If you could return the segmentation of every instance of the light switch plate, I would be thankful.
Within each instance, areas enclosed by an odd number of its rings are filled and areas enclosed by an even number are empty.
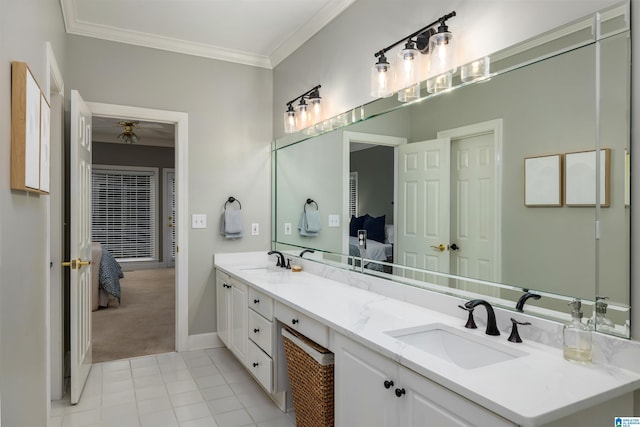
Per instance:
[[[207,218],[206,214],[193,214],[192,217],[192,228],[195,229],[202,229],[207,227]]]
[[[290,223],[285,223],[284,226],[284,234],[287,235],[291,235],[292,233],[292,224]]]
[[[328,218],[328,226],[331,227],[339,227],[340,225],[340,216],[338,215],[329,215]]]
[[[259,235],[259,224],[257,223],[252,223],[251,226],[251,235],[255,236]]]

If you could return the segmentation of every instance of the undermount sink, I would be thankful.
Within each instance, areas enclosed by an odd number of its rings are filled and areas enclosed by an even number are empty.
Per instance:
[[[385,333],[411,346],[447,361],[465,369],[473,369],[509,360],[526,355],[526,353],[502,344],[489,342],[481,337],[477,337],[446,325],[437,323],[404,329],[387,331]]]
[[[247,273],[263,274],[266,273],[280,273],[284,271],[286,271],[280,267],[249,267],[247,268],[241,268],[240,270]]]

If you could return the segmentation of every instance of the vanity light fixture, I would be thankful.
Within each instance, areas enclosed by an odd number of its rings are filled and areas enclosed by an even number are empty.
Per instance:
[[[319,89],[322,85],[317,85],[308,91],[298,96],[292,100],[286,103],[287,109],[284,114],[284,133],[292,133],[304,129],[320,121],[322,112],[321,107],[321,97],[319,93]],[[299,100],[296,112],[292,104]],[[306,104],[308,99],[310,104]]]
[[[379,51],[374,56],[379,59],[372,68],[371,77],[371,95],[377,98],[391,96],[397,89],[399,101],[408,101],[419,98],[420,93],[420,81],[426,77],[425,72],[430,72],[436,74],[455,71],[455,52],[452,35],[445,22],[456,15],[455,10],[395,43]],[[405,46],[398,54],[396,67],[395,78],[391,78],[394,72],[385,55],[390,50],[405,41]],[[429,57],[425,59],[430,67],[421,66],[422,59],[420,54],[429,54]],[[438,24],[437,31],[433,28]]]

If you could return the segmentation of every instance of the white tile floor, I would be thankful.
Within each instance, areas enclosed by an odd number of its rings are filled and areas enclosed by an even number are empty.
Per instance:
[[[67,400],[53,401],[49,427],[238,427],[244,426],[265,427],[295,427],[292,416],[282,412],[225,347],[191,352],[172,353],[94,364],[79,403],[72,407]]]

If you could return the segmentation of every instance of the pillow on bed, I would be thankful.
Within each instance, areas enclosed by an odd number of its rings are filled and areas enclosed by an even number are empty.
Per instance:
[[[350,236],[355,237],[357,237],[357,231],[360,230],[364,229],[364,224],[365,220],[370,216],[367,214],[364,215],[359,217],[352,216],[350,222]]]
[[[370,216],[364,220],[364,228],[367,232],[367,238],[373,240],[377,241],[381,243],[385,243],[385,218],[386,214],[376,218]]]

